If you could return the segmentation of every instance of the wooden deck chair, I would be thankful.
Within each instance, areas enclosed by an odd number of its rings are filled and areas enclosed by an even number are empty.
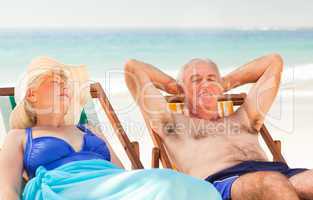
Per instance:
[[[131,142],[127,136],[118,118],[102,87],[99,83],[95,83],[90,85],[90,90],[91,96],[93,100],[98,100],[105,112],[108,118],[111,123],[114,130],[126,153],[131,163],[133,169],[142,169],[143,166],[139,158],[139,144],[137,141]],[[3,124],[1,128],[0,133],[0,139],[4,138],[9,129],[9,116],[16,104],[14,98],[14,87],[9,87],[7,88],[0,88],[0,124]],[[95,111],[90,110],[94,102],[88,102],[84,108],[81,114],[80,120],[79,124],[86,124],[91,121],[99,120],[96,115],[97,115]],[[90,108],[90,103],[92,104]]]
[[[171,159],[168,154],[165,146],[158,134],[151,129],[151,135],[155,146],[152,150],[152,162],[151,164],[152,168],[158,168],[161,160],[161,165],[165,168],[178,169],[175,164]],[[243,103],[246,96],[245,92],[240,94],[226,94],[218,98],[218,104],[219,112],[220,116],[227,116],[233,112],[235,106],[239,106]],[[273,161],[277,161],[286,162],[284,158],[281,153],[281,142],[277,140],[273,140],[268,130],[264,124],[263,124],[260,130],[260,133],[262,137],[270,151],[273,156]],[[184,99],[181,97],[169,96],[165,96],[168,103],[168,107],[171,111],[179,113],[184,113]]]

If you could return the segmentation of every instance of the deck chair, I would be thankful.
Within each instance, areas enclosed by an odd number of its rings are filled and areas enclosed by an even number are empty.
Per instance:
[[[155,146],[152,150],[152,162],[151,164],[152,168],[159,168],[160,161],[164,168],[178,169],[174,162],[169,156],[167,152],[166,147],[157,133],[150,128],[150,132]],[[225,94],[218,99],[218,104],[219,112],[220,116],[227,116],[233,112],[235,106],[240,106],[244,101],[247,95],[244,92],[239,94]],[[263,124],[260,130],[260,133],[262,137],[270,151],[273,156],[273,161],[277,161],[286,162],[284,158],[281,153],[281,142],[278,140],[273,140],[268,130],[264,124]],[[179,113],[184,113],[184,101],[183,97],[171,96],[165,96],[168,103],[168,107],[171,111]]]
[[[99,83],[94,83],[90,85],[90,93],[93,100],[98,100],[101,106],[104,110],[108,118],[111,123],[114,130],[126,153],[131,163],[133,169],[142,169],[143,166],[139,158],[139,144],[137,141],[131,142],[127,136],[117,116],[102,87]],[[16,105],[14,97],[14,87],[9,87],[7,88],[0,88],[0,142],[2,142],[5,136],[9,129],[9,116],[11,112]],[[84,108],[81,114],[79,123],[88,125],[89,121],[95,121],[99,120],[97,114],[94,110],[94,106],[93,102],[88,102]],[[23,177],[27,180],[27,177]],[[1,145],[0,148],[1,151]]]

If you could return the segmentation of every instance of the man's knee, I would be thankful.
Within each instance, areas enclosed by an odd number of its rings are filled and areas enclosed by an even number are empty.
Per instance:
[[[241,176],[234,184],[233,188],[232,195],[237,196],[242,198],[244,197],[248,199],[254,199],[256,196],[256,199],[281,198],[279,199],[298,199],[295,191],[288,179],[283,175],[279,173],[275,172],[254,172],[256,173],[251,173]],[[236,199],[241,199],[239,198],[233,198]]]

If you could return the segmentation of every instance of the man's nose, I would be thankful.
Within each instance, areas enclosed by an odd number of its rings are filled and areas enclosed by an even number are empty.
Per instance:
[[[206,89],[212,90],[210,91],[212,92],[214,91],[222,88],[222,85],[218,82],[205,80],[201,86],[201,88]]]

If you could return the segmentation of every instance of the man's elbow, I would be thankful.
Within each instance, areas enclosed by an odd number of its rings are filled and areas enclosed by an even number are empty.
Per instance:
[[[283,67],[284,63],[283,59],[281,55],[277,53],[273,53],[269,55],[268,56],[268,57],[271,61],[272,66],[276,67],[274,68],[280,71],[279,72],[283,71]]]
[[[126,83],[128,87],[132,87],[132,86],[136,80],[135,74],[136,70],[135,72],[136,64],[136,60],[132,59],[131,59],[127,61],[124,66],[124,76]]]
[[[124,67],[124,71],[127,73],[133,73],[135,69],[135,68],[137,65],[138,61],[134,59],[130,59],[125,63]]]

